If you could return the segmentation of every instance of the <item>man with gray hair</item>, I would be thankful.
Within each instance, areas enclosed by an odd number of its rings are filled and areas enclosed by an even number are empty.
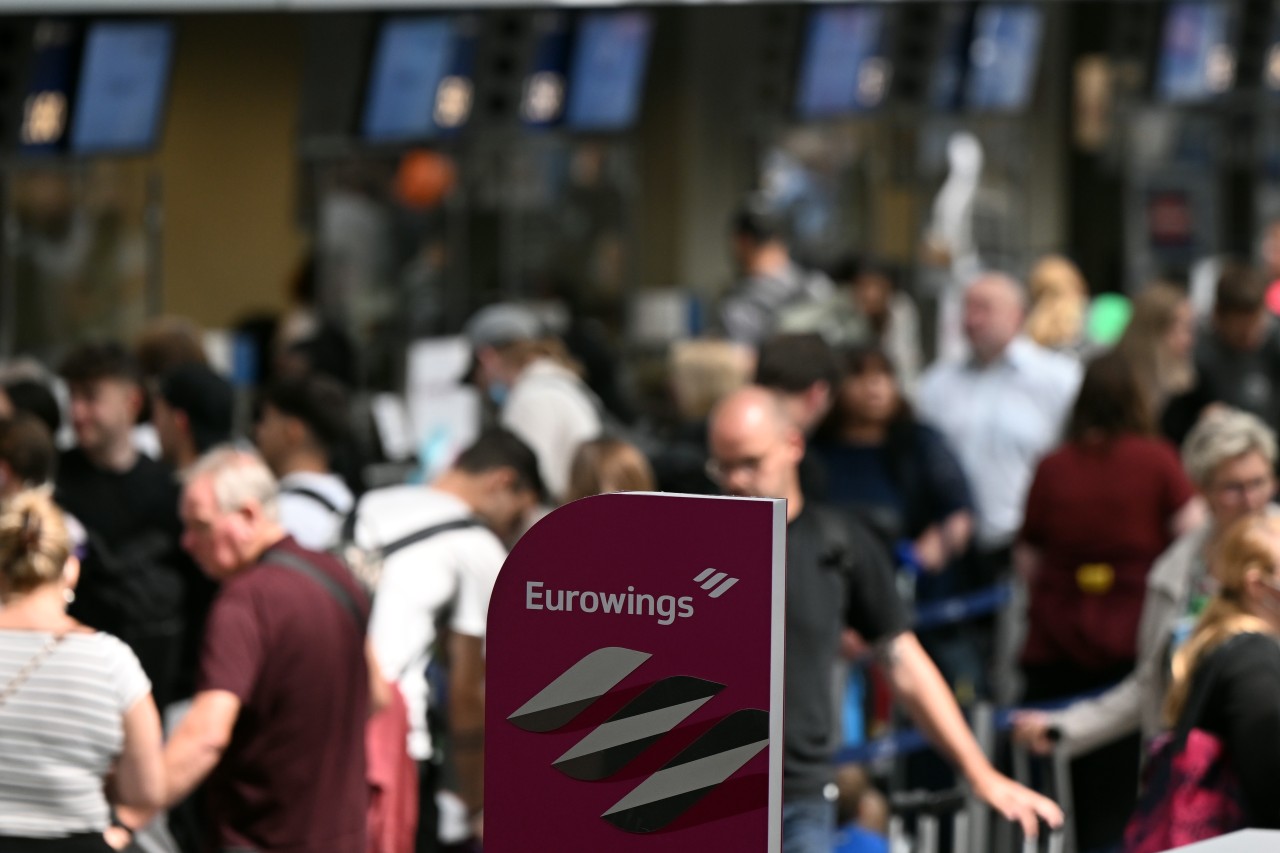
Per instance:
[[[207,452],[187,473],[180,511],[185,527],[183,544],[205,572],[222,583],[208,618],[194,703],[164,750],[168,808],[181,801],[207,779],[213,849],[287,850],[293,853],[364,853],[366,820],[365,733],[370,687],[364,639],[370,604],[348,570],[332,556],[306,550],[287,536],[278,518],[278,485],[264,462],[253,452],[223,446]],[[121,813],[121,821],[136,828],[150,816]]]
[[[969,585],[978,589],[1009,578],[1013,562],[1012,544],[1022,525],[1024,506],[1038,462],[1061,441],[1064,425],[1082,378],[1079,362],[1041,347],[1021,334],[1026,311],[1023,287],[1007,275],[992,272],[976,279],[964,294],[963,329],[971,351],[966,359],[934,365],[921,379],[916,403],[921,420],[940,431],[957,454],[972,489],[976,507],[975,551],[970,567]],[[1015,603],[1001,618],[1000,625],[977,623],[978,639],[993,664],[992,685],[999,701],[1010,701],[1016,693],[1016,651],[1021,645],[1022,604]]]
[[[1137,667],[1124,681],[1095,699],[1084,700],[1055,713],[1025,712],[1015,719],[1015,737],[1043,755],[1051,751],[1056,738],[1071,756],[1084,755],[1140,729],[1146,740],[1163,730],[1162,708],[1170,680],[1169,663],[1176,648],[1187,638],[1215,588],[1208,562],[1229,529],[1246,517],[1280,512],[1272,502],[1276,492],[1274,469],[1277,456],[1276,435],[1258,417],[1239,410],[1222,408],[1209,412],[1189,434],[1183,446],[1183,465],[1209,507],[1209,521],[1182,536],[1158,558],[1147,578],[1147,588],[1137,635]]]

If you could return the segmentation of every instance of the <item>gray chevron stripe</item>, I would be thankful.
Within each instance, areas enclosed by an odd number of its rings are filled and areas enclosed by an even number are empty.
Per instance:
[[[606,647],[592,652],[580,660],[509,716],[508,720],[520,726],[519,718],[542,717],[548,725],[563,717],[564,714],[547,713],[563,709],[567,713],[573,709],[572,714],[558,725],[565,723],[592,702],[609,691],[651,657],[649,653],[618,647]],[[552,724],[550,728],[540,725],[530,730],[547,731],[559,726]]]
[[[557,764],[587,755],[598,753],[611,748],[668,732],[712,698],[708,697],[676,705],[631,717],[605,723],[591,732],[567,752],[556,760]]]
[[[720,784],[768,746],[767,739],[690,762],[658,771],[602,815],[604,817],[659,801]]]

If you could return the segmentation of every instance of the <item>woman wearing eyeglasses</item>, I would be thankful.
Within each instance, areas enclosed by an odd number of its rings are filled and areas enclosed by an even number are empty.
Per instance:
[[[112,825],[108,796],[117,804],[149,809],[159,805],[164,789],[160,724],[149,683],[132,651],[116,638],[87,629],[65,614],[80,573],[63,514],[42,490],[28,490],[9,498],[0,509],[0,708],[0,849],[8,853],[94,853],[110,849],[103,835]]]

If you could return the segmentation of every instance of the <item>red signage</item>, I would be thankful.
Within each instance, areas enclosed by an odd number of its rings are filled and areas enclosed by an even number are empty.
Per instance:
[[[552,512],[521,539],[500,573],[491,601],[487,636],[485,848],[489,853],[636,851],[779,851],[781,835],[783,634],[785,581],[785,501],[631,493],[588,498]]]

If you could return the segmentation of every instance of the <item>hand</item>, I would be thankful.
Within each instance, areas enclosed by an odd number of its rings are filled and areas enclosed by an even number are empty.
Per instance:
[[[115,850],[123,850],[129,846],[133,840],[133,836],[126,830],[120,827],[114,826],[110,826],[104,832],[104,838],[109,847]]]
[[[1051,734],[1053,728],[1052,719],[1048,714],[1038,711],[1020,711],[1013,716],[1013,737],[1014,741],[1025,746],[1033,753],[1040,756],[1046,756],[1052,753],[1054,746],[1054,740]]]
[[[864,659],[870,652],[870,648],[860,634],[852,629],[844,628],[841,633],[840,648],[841,654],[845,660],[852,662]]]
[[[1039,821],[1043,820],[1056,830],[1064,824],[1064,813],[1054,802],[995,771],[991,772],[973,785],[975,794],[1008,820],[1019,822],[1027,839],[1038,837]]]
[[[947,560],[947,550],[941,533],[937,527],[929,527],[913,544],[916,561],[923,570],[931,574],[939,572],[946,568]]]

